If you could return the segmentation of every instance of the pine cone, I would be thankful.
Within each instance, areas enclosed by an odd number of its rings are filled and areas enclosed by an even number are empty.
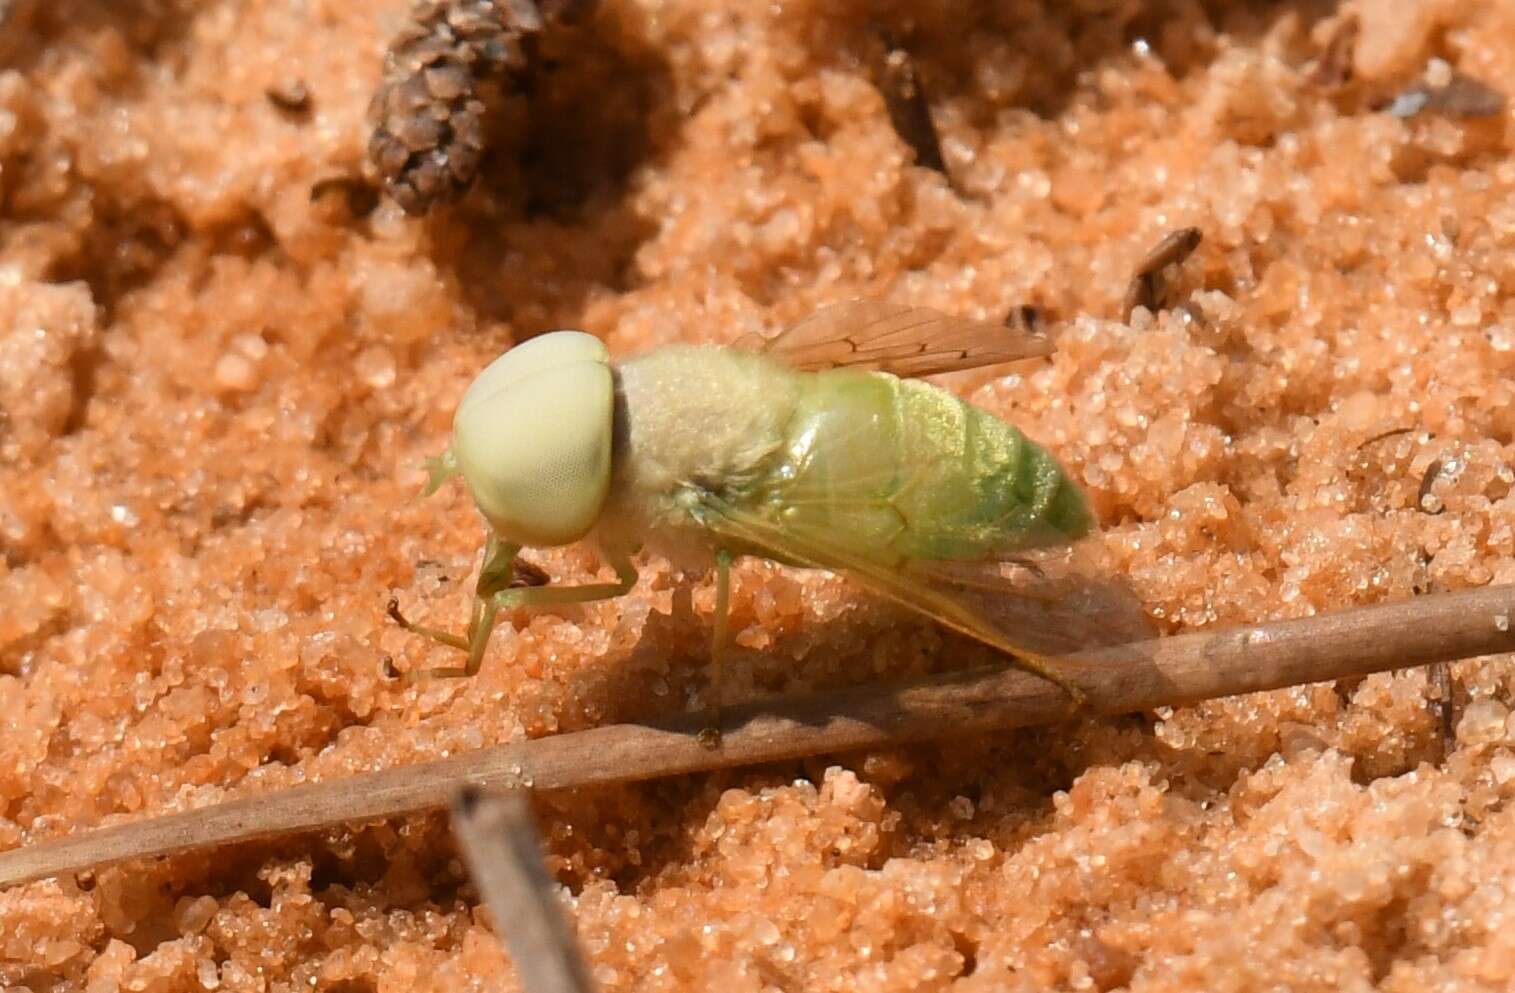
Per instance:
[[[489,102],[485,88],[498,84],[514,89],[529,68],[528,38],[544,29],[544,12],[531,0],[418,0],[409,20],[389,46],[383,76],[368,112],[374,128],[368,154],[389,194],[410,214],[422,214],[436,202],[458,199],[474,180],[484,151],[484,116]],[[583,14],[587,4],[558,2],[547,8],[549,17],[565,20]]]

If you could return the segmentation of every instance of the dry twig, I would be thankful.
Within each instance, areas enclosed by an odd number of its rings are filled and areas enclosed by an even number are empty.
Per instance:
[[[470,871],[494,918],[494,930],[506,944],[526,993],[589,993],[594,987],[553,891],[554,885],[541,855],[540,841],[524,790],[487,795],[470,786],[457,793],[452,806],[452,823]]]
[[[687,715],[654,725],[618,725],[487,748],[446,759],[236,799],[219,805],[119,825],[0,853],[0,887],[144,857],[159,856],[295,832],[372,821],[444,806],[462,785],[558,789],[630,781],[959,735],[971,735],[1067,719],[1067,698],[1059,688],[1033,675],[999,668],[937,677],[903,686],[876,686],[727,709],[721,749],[709,750],[699,741],[704,715]],[[1100,649],[1064,663],[1095,713],[1122,713],[1469,657],[1515,651],[1515,585],[1499,585],[1259,625],[1187,634]]]

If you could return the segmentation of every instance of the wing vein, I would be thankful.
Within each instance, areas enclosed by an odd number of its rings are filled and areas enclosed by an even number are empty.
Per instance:
[[[847,367],[873,369],[911,378],[996,364],[1051,354],[1052,342],[1025,331],[979,321],[956,318],[931,309],[877,301],[850,301],[825,307],[771,339],[757,341],[756,346],[770,356],[805,372]],[[750,334],[738,342],[739,347],[754,347]]]

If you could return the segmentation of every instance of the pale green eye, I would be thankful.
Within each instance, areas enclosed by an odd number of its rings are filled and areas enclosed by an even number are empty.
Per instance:
[[[453,447],[460,469],[478,506],[500,537],[521,545],[546,546],[570,543],[584,536],[596,522],[610,483],[613,386],[607,351],[598,339],[578,331],[560,331],[539,336],[503,354],[479,375],[462,398],[455,418]]]

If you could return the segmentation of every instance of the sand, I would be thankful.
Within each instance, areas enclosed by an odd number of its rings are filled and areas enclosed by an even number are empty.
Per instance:
[[[475,371],[512,342],[557,326],[585,327],[621,355],[669,341],[723,342],[779,327],[834,299],[881,296],[996,321],[1023,303],[1042,307],[1061,344],[1053,361],[959,377],[953,387],[1048,445],[1087,488],[1104,526],[1097,561],[1128,582],[1162,631],[1285,616],[1515,578],[1515,175],[1510,114],[1385,113],[1394,95],[1462,73],[1497,86],[1515,77],[1515,7],[1436,0],[1361,0],[1349,64],[1319,67],[1342,13],[1311,3],[705,3],[700,0],[611,0],[570,38],[546,39],[537,80],[497,114],[480,179],[460,202],[419,218],[362,192],[368,107],[405,3],[10,0],[0,102],[0,847],[521,738],[701,706],[713,584],[649,559],[629,599],[514,616],[475,680],[397,689],[381,677],[385,654],[403,669],[452,661],[384,618],[392,594],[419,620],[461,622],[482,531],[458,487],[421,501],[422,460],[444,448],[453,406]],[[1503,657],[1452,666],[1457,725],[1447,750],[1423,669],[1051,729],[542,798],[550,867],[603,990],[1507,990],[1515,980],[1515,668]],[[116,868],[0,892],[0,984],[35,991],[444,991],[518,988],[440,815]],[[905,677],[963,665],[965,645],[829,578],[747,563],[735,574],[730,700]],[[951,178],[915,164],[874,85],[878,23],[916,55]],[[1191,224],[1205,239],[1171,281],[1171,308],[1120,318],[1130,272],[1158,239]],[[582,581],[602,564],[574,548],[534,556],[557,580]]]

